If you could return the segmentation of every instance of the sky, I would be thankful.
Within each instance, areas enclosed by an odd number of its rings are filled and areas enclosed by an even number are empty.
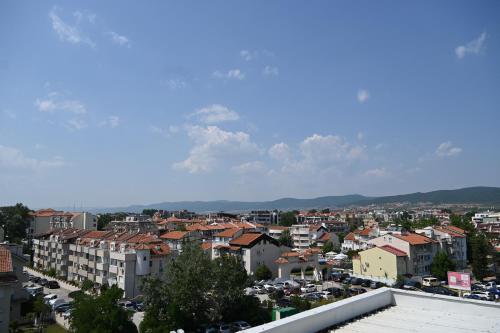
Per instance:
[[[107,207],[184,200],[234,200],[257,201],[289,197],[305,198],[343,194],[385,195],[476,186],[500,186],[500,3],[496,1],[157,1],[140,2],[124,1],[1,1],[0,6],[0,206],[21,202],[33,207]]]

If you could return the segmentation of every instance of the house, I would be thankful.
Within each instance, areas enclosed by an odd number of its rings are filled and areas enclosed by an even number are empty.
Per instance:
[[[430,275],[431,264],[438,249],[438,242],[426,236],[414,233],[404,233],[400,234],[388,234],[372,239],[368,243],[373,246],[381,247],[385,245],[389,245],[407,254],[408,258],[408,265],[407,272],[412,275],[421,276]]]
[[[28,300],[28,295],[21,285],[26,279],[22,271],[28,260],[22,256],[22,247],[16,244],[6,244],[4,243],[0,245],[0,332],[9,332],[9,325],[10,321],[19,321],[21,318],[21,304]]]
[[[347,235],[346,236],[341,246],[342,251],[345,252],[351,251],[364,250],[369,247],[369,241],[378,235],[379,233],[378,229],[374,228],[375,229],[367,228],[357,229]]]
[[[309,248],[312,246],[317,246],[319,240],[323,245],[324,241],[320,241],[321,237],[326,233],[329,233],[328,229],[324,225],[314,224],[301,224],[299,225],[292,225],[290,228],[290,233],[292,237],[294,248],[298,250],[304,250]],[[335,236],[330,235],[330,240],[335,241]],[[337,242],[338,244],[338,237]]]
[[[314,280],[318,281],[322,279],[318,259],[319,249],[308,249],[303,251],[291,251],[283,252],[276,261],[278,268],[278,278],[286,280],[290,279],[293,273],[300,274],[300,278],[305,279],[306,272],[311,272]]]
[[[392,284],[396,282],[398,275],[403,275],[408,273],[409,260],[406,253],[390,245],[384,245],[379,247],[375,247],[359,252],[357,256],[354,256],[352,260],[353,264],[353,275],[360,278],[383,282],[383,283]]]
[[[182,251],[182,247],[184,243],[195,241],[200,241],[201,237],[199,233],[195,231],[171,231],[161,235],[160,238],[165,241],[170,248],[173,253],[178,253]]]
[[[279,239],[284,231],[287,230],[289,230],[289,228],[285,226],[281,226],[271,225],[273,226],[268,226],[267,230],[268,235],[275,239]]]
[[[462,269],[466,267],[467,263],[467,240],[464,230],[453,226],[442,226],[432,227],[430,226],[420,230],[416,230],[416,233],[423,234],[439,243],[439,250],[446,252],[450,258],[455,262],[457,269]]]

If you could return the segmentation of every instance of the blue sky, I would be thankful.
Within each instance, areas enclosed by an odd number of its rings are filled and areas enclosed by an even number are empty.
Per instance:
[[[0,7],[0,205],[21,202],[34,207],[57,206],[108,206],[183,200],[266,200],[275,198],[349,194],[381,195],[480,185],[500,186],[499,124],[500,116],[500,4],[496,1],[425,1],[421,2],[367,1],[234,1],[152,1],[147,3],[114,1],[50,2],[3,1]]]

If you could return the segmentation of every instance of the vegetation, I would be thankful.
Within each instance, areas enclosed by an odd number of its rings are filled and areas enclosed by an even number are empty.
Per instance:
[[[265,265],[262,265],[258,266],[255,272],[254,276],[256,280],[268,280],[272,278],[272,273],[269,268]]]
[[[94,283],[90,280],[86,279],[81,283],[81,290],[83,291],[87,291],[93,288],[94,287]]]
[[[288,226],[288,227],[294,224],[296,224],[296,220],[295,213],[296,212],[290,211],[286,212],[281,212],[280,215],[280,225],[284,226]]]
[[[470,238],[471,244],[471,261],[472,271],[476,279],[480,280],[488,275],[488,256],[491,252],[490,245],[486,238],[484,234],[479,234],[479,233]]]
[[[311,309],[311,304],[307,299],[299,297],[300,296],[292,296],[290,299],[291,302],[291,306],[295,308],[299,311],[301,312],[304,311]]]
[[[443,251],[439,251],[434,257],[431,267],[431,271],[432,275],[442,281],[447,279],[447,271],[455,271],[455,264],[449,257],[447,253]]]
[[[258,299],[244,294],[244,290],[248,282],[247,274],[238,258],[231,256],[220,257],[212,261],[199,247],[193,244],[186,244],[180,254],[168,264],[165,276],[161,279],[154,277],[148,278],[143,281],[142,290],[146,306],[144,319],[140,326],[140,331],[150,333],[164,333],[181,328],[187,331],[193,331],[205,324],[215,323],[222,321],[245,320],[254,325],[260,324],[270,320],[270,315],[267,309],[262,308]]]
[[[158,212],[158,210],[156,209],[143,209],[142,214],[145,215],[150,215],[148,216],[153,217],[154,214]]]
[[[322,248],[322,253],[325,254],[334,250],[334,246],[332,241],[328,240],[330,241],[325,242],[325,243]]]
[[[293,246],[293,240],[289,230],[287,229],[288,230],[283,230],[283,231],[278,240],[279,244],[285,246],[292,248]]]
[[[82,333],[112,333],[116,332],[125,333],[130,333],[137,332],[136,326],[130,319],[131,313],[120,306],[117,302],[123,297],[123,290],[114,285],[98,296],[82,294],[77,297],[74,302],[74,309],[72,313],[71,327],[75,332]]]
[[[0,225],[4,231],[4,238],[8,241],[14,243],[21,244],[21,242],[26,236],[26,230],[29,226],[29,223],[31,218],[29,214],[30,213],[30,209],[22,204],[20,203],[13,206],[0,207]]]
[[[109,214],[111,213],[102,214],[98,215],[97,226],[98,230],[104,230],[111,221],[115,221],[115,220],[119,221],[124,219],[127,215],[127,213],[119,212],[121,213],[117,213]]]

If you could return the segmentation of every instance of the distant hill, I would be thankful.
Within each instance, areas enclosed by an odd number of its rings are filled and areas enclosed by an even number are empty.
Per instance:
[[[424,193],[420,192],[408,194],[390,196],[374,197],[369,197],[360,195],[328,196],[309,199],[284,198],[271,201],[253,202],[220,200],[216,201],[191,201],[167,202],[145,205],[133,205],[125,207],[101,208],[87,208],[87,210],[97,213],[117,212],[121,211],[126,212],[140,212],[144,209],[180,210],[185,209],[201,213],[206,212],[216,212],[220,211],[233,212],[238,212],[254,210],[271,210],[276,209],[280,210],[334,208],[350,206],[374,204],[405,203],[415,203],[426,202],[436,204],[457,204],[500,205],[500,188],[496,187],[471,187],[467,188],[452,190],[441,190]],[[64,207],[58,209],[72,210],[72,208]]]

